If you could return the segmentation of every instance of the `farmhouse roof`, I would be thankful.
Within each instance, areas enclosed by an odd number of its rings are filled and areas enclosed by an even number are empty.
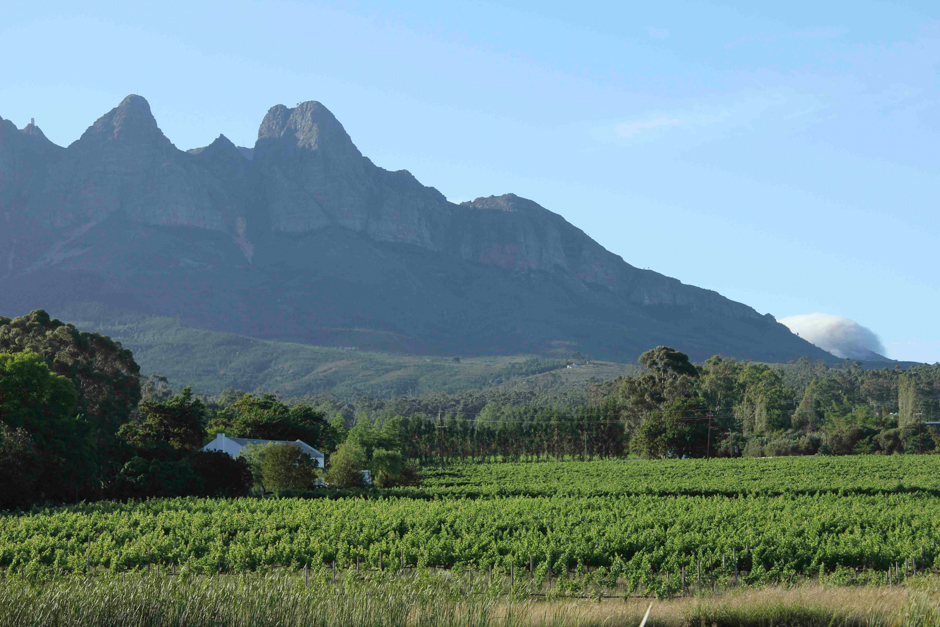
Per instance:
[[[296,445],[303,451],[312,457],[325,457],[323,453],[315,449],[301,440],[290,441],[282,440],[273,440],[255,439],[230,437],[220,434],[222,437],[226,437],[229,440],[236,443],[240,446],[253,445],[285,444]]]

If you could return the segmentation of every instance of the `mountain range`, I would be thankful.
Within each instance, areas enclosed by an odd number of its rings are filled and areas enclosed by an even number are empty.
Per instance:
[[[361,154],[337,118],[318,101],[271,108],[264,117],[253,148],[238,147],[222,135],[207,147],[180,151],[161,131],[145,98],[133,94],[100,118],[66,149],[53,144],[33,122],[22,130],[0,117],[0,315],[15,316],[40,307],[60,317],[80,306],[106,323],[110,316],[133,314],[173,319],[186,326],[267,340],[422,355],[577,355],[628,363],[656,345],[670,345],[700,360],[715,354],[782,363],[804,356],[831,361],[835,358],[791,333],[773,318],[718,294],[624,262],[559,215],[512,193],[455,204],[405,171],[386,171]]]

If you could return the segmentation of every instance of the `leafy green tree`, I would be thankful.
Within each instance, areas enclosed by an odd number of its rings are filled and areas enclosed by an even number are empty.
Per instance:
[[[808,386],[800,403],[793,415],[792,422],[794,427],[802,428],[807,431],[812,431],[827,427],[834,428],[837,422],[854,413],[857,406],[850,401],[850,392],[844,382],[835,378],[827,378],[813,382]]]
[[[664,411],[650,412],[644,419],[631,442],[636,452],[646,458],[672,458],[705,457],[708,451],[709,442],[707,408],[702,399],[679,399]]]
[[[268,491],[264,483],[263,464],[265,456],[271,445],[272,444],[248,444],[241,449],[239,456],[247,465],[252,475],[254,483],[260,485],[263,491]]]
[[[0,353],[20,353],[29,351],[40,355],[52,372],[70,380],[77,395],[77,411],[91,426],[101,454],[106,454],[119,427],[128,420],[141,398],[139,369],[130,351],[103,335],[79,331],[73,326],[51,318],[44,310],[36,310],[26,316],[12,319],[0,317]]]
[[[699,371],[690,362],[686,355],[669,347],[661,346],[641,354],[640,363],[647,368],[641,376],[623,378],[617,385],[615,400],[618,414],[624,422],[632,446],[646,456],[658,457],[668,455],[663,450],[657,433],[667,408],[682,399],[688,399],[696,396],[696,387]]]
[[[923,414],[918,386],[915,377],[907,376],[902,378],[899,384],[899,413],[898,418],[899,426],[903,428],[918,424],[923,420]]]
[[[120,437],[139,450],[159,451],[161,449],[168,449],[176,453],[192,453],[202,446],[206,434],[203,426],[206,416],[205,406],[200,400],[195,398],[190,387],[186,387],[180,394],[164,402],[141,401],[139,409],[140,420],[123,425],[119,431]]]
[[[376,446],[384,449],[395,450],[401,450],[407,435],[407,422],[402,416],[394,415],[386,418],[382,423],[376,435]],[[468,429],[469,425],[464,421],[463,429]],[[465,437],[470,434],[465,430]]]
[[[353,447],[362,451],[365,458],[363,464],[372,458],[373,452],[377,444],[378,431],[367,417],[360,417],[355,426],[348,431],[346,442]]]
[[[742,370],[739,376],[739,385],[744,389],[741,398],[735,408],[735,415],[745,436],[765,434],[778,430],[786,430],[790,425],[790,420],[795,404],[792,390],[786,387],[780,373],[763,364],[747,364]]]
[[[123,498],[175,497],[202,494],[203,486],[200,477],[189,460],[171,461],[156,459],[146,459],[136,455],[122,467],[113,488],[114,495]]]
[[[365,452],[354,444],[347,441],[339,446],[335,452],[330,456],[327,470],[324,479],[327,484],[332,487],[342,488],[363,487],[363,478],[361,472],[366,462]]]
[[[379,449],[375,449],[373,453],[372,466],[376,485],[381,488],[393,486],[399,483],[406,464],[402,452],[395,450]]]
[[[212,434],[225,432],[228,436],[257,439],[280,440],[300,440],[315,448],[323,448],[331,436],[329,425],[326,423],[324,414],[311,407],[301,405],[292,408],[278,401],[276,397],[268,394],[258,397],[251,394],[247,394],[221,411],[209,422],[208,432]]]
[[[261,469],[264,485],[268,489],[276,491],[287,489],[305,489],[310,487],[315,479],[317,472],[313,460],[296,445],[290,444],[271,444],[267,448],[261,465]]]
[[[169,400],[174,396],[168,380],[164,375],[151,375],[145,380],[141,382],[141,391],[142,401],[157,403],[165,402]]]
[[[331,450],[335,450],[336,447],[346,441],[348,431],[345,424],[345,418],[343,414],[338,411],[331,421],[330,425],[332,431]]]
[[[698,377],[698,371],[686,355],[669,347],[660,346],[642,354],[639,359],[640,363],[656,376],[661,388],[665,389],[666,381],[684,376],[694,378]]]
[[[7,454],[38,471],[33,488],[32,501],[47,500],[69,500],[81,497],[89,498],[96,495],[98,487],[95,481],[94,443],[91,438],[89,425],[76,416],[76,394],[73,383],[65,377],[52,373],[43,358],[32,351],[13,354],[0,352],[0,423],[4,424],[6,436],[11,438]],[[41,459],[41,471],[29,462],[31,449],[35,450]],[[24,468],[18,461],[15,466]]]
[[[22,428],[13,429],[0,421],[0,486],[4,486],[0,493],[0,510],[27,507],[36,499],[36,485],[43,471],[43,461],[27,431]]]
[[[719,356],[715,356],[704,362],[703,371],[697,381],[696,389],[701,397],[705,402],[714,421],[712,426],[719,432],[734,430],[734,407],[740,402],[743,391],[739,385],[738,380],[743,366],[733,358],[723,358]]]
[[[246,460],[240,457],[234,458],[221,451],[201,451],[193,454],[190,461],[192,466],[199,476],[202,484],[202,496],[213,498],[233,498],[247,496],[253,482],[252,470]]]

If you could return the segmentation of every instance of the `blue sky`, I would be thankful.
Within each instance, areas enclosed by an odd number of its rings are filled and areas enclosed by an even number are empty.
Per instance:
[[[778,317],[816,312],[847,316],[879,334],[891,358],[940,362],[940,213],[938,209],[940,6],[934,3],[813,2],[759,3],[395,2],[391,3],[229,2],[163,2],[143,8],[127,2],[52,2],[5,7],[0,22],[0,58],[4,59],[0,115],[24,126],[33,116],[52,141],[65,145],[130,92],[146,96],[164,133],[182,150],[206,144],[222,133],[240,145],[253,145],[261,118],[272,105],[319,100],[335,113],[362,152],[387,169],[407,169],[454,201],[513,191],[561,214],[629,263],[709,288]]]

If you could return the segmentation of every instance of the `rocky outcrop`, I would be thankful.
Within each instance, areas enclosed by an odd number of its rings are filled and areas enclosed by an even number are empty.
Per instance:
[[[124,303],[127,307],[177,317],[199,325],[255,335],[317,341],[332,337],[395,338],[394,345],[422,351],[501,352],[549,350],[551,346],[580,347],[624,357],[661,343],[675,343],[697,356],[720,352],[770,360],[818,353],[809,345],[749,307],[657,273],[632,267],[557,214],[516,195],[491,196],[456,205],[405,171],[385,171],[360,153],[339,121],[318,101],[271,108],[262,120],[254,149],[237,147],[222,134],[209,146],[181,152],[161,131],[146,100],[133,94],[100,118],[68,149],[52,145],[35,125],[21,130],[0,118],[0,225],[0,286],[35,307],[53,307],[41,299],[54,294]]]
[[[50,167],[57,162],[65,151],[48,140],[39,127],[32,123],[19,131],[12,121],[0,119],[0,216],[3,209],[9,212],[20,206],[29,193],[34,191],[42,185]]]
[[[338,226],[367,234],[377,240],[413,244],[437,251],[452,207],[438,191],[422,185],[407,172],[389,172],[377,167],[360,153],[338,120],[319,102],[306,102],[293,109],[280,105],[273,107],[262,121],[254,151],[253,165],[257,168],[272,230],[286,233],[304,233],[332,226]]]
[[[204,167],[200,167],[193,156],[178,150],[161,132],[145,99],[132,95],[123,100],[117,107],[100,118],[75,142],[69,146],[60,162],[53,166],[43,189],[29,201],[29,209],[55,227],[67,229],[101,221],[118,212],[133,221],[162,226],[187,226],[231,233],[235,232],[238,202],[222,182]]]

